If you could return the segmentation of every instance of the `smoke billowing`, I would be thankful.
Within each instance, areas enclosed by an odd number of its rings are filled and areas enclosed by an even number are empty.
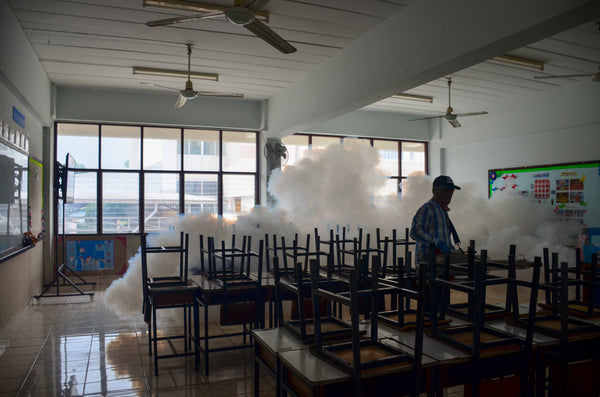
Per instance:
[[[381,228],[383,235],[390,235],[395,227],[401,237],[419,206],[431,197],[431,178],[421,175],[413,175],[402,183],[402,199],[391,196],[374,204],[374,193],[384,185],[385,179],[377,169],[379,158],[377,150],[355,141],[346,140],[343,146],[332,146],[305,159],[295,166],[275,171],[271,176],[269,189],[277,201],[275,208],[257,206],[250,213],[241,215],[234,223],[210,215],[184,216],[173,219],[173,231],[149,236],[149,244],[172,244],[178,241],[180,230],[190,234],[190,268],[197,267],[200,261],[199,236],[214,236],[217,241],[230,241],[232,233],[237,236],[250,235],[253,239],[253,247],[258,247],[258,241],[268,233],[291,238],[297,232],[303,241],[306,234],[313,234],[316,227],[324,237],[332,229],[336,232],[345,226],[352,236],[356,236],[359,228],[374,236],[376,228]],[[450,215],[465,247],[470,240],[475,240],[477,249],[487,249],[489,258],[503,259],[507,257],[510,244],[517,244],[517,253],[529,260],[542,255],[542,249],[548,246],[551,252],[558,252],[561,261],[574,262],[574,252],[565,246],[577,238],[581,225],[562,222],[546,207],[520,197],[506,194],[490,199],[480,185],[461,183],[460,176],[450,175],[463,189],[454,193]],[[105,293],[105,301],[121,318],[140,314],[142,304],[140,252],[129,259],[129,269],[122,278],[114,281]],[[177,262],[157,261],[149,257],[149,274],[176,274]]]

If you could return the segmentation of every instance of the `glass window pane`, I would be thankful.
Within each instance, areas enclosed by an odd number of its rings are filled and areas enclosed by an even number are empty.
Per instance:
[[[322,150],[324,149],[328,146],[332,144],[337,144],[337,145],[341,144],[341,139],[338,137],[329,137],[317,136],[313,136],[312,139],[311,151]]]
[[[7,145],[0,143],[0,252],[8,250],[12,248],[21,246],[24,233],[28,231],[28,156]]]
[[[295,165],[300,162],[303,158],[308,156],[309,150],[308,140],[308,136],[304,135],[292,135],[282,139],[282,142],[286,147],[288,151],[288,158],[285,166],[291,165]]]
[[[145,175],[145,188],[144,197],[145,201],[144,212],[144,222],[145,232],[152,233],[162,231],[168,231],[171,223],[171,218],[178,216],[179,212],[179,174],[171,173],[149,173]]]
[[[399,172],[399,146],[397,141],[374,140],[373,147],[377,149],[380,157],[380,162],[378,167],[385,175],[390,176],[398,176]]]
[[[394,178],[390,178],[385,181],[384,186],[379,189],[379,190],[375,192],[374,197],[374,202],[375,206],[379,206],[384,205],[389,203],[390,197],[396,197],[398,194],[398,179]]]
[[[223,216],[228,219],[236,219],[239,214],[246,213],[250,211],[255,205],[255,175],[223,175]]]
[[[223,171],[231,171],[256,172],[256,156],[257,134],[255,133],[239,132],[223,131],[223,157],[222,161],[223,165]]]
[[[215,174],[185,174],[185,213],[190,215],[203,213],[207,212],[213,214],[218,214],[218,176]]]
[[[99,128],[97,124],[81,124],[57,123],[57,161],[64,165],[67,153],[69,153],[76,159],[76,168],[94,169],[98,169],[99,137],[98,132]]]
[[[402,176],[408,176],[412,173],[416,171],[420,171],[425,172],[425,143],[417,142],[402,142]]]
[[[101,128],[101,168],[106,169],[133,169],[140,170],[141,131],[140,127],[103,125]]]
[[[97,172],[74,172],[74,199],[72,204],[65,204],[65,234],[85,234],[90,233],[94,234],[98,232],[97,227]],[[63,232],[62,225],[63,218],[62,213],[62,205],[59,205],[59,233]]]
[[[219,171],[219,131],[198,130],[186,129],[184,132],[184,170],[189,171]]]
[[[102,177],[103,233],[133,233],[139,231],[139,173],[103,173]]]
[[[180,148],[181,138],[181,130],[173,128],[156,128],[144,127],[143,150],[143,168],[146,170],[180,170],[181,160],[181,152]]]

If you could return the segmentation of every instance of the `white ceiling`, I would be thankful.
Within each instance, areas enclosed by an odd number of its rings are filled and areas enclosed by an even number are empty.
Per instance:
[[[297,53],[284,55],[243,28],[230,24],[223,18],[198,20],[166,27],[146,27],[145,21],[195,14],[189,12],[142,6],[142,0],[8,0],[50,79],[55,85],[97,87],[131,90],[160,90],[140,83],[152,83],[179,89],[184,89],[185,78],[138,76],[132,74],[132,66],[187,70],[186,43],[193,44],[192,71],[219,74],[219,82],[194,80],[194,89],[204,91],[240,92],[250,99],[266,99],[280,92],[327,60],[362,35],[416,0],[272,0],[262,9],[270,14],[270,27],[297,48]],[[545,90],[587,79],[593,84],[591,77],[534,80],[533,75],[595,73],[600,65],[600,34],[598,22],[590,17],[590,22],[510,52],[514,55],[545,62],[544,72],[520,66],[513,66],[490,60],[453,73],[452,106],[458,113],[485,110],[494,103],[541,92]],[[368,105],[368,109],[399,112],[425,116],[445,113],[448,97],[445,75],[439,78],[405,92],[435,97],[433,104],[390,98]],[[208,3],[231,6],[234,0],[204,0]]]

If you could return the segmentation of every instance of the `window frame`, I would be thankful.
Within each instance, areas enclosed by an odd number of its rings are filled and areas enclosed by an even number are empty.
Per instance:
[[[176,127],[167,125],[163,126],[141,124],[103,123],[64,121],[56,120],[54,124],[54,151],[53,155],[54,159],[62,164],[65,160],[57,159],[59,134],[59,125],[63,124],[94,126],[98,128],[97,142],[98,148],[98,168],[86,168],[81,171],[96,173],[96,200],[95,204],[97,217],[96,232],[82,233],[68,232],[64,234],[71,236],[82,235],[133,235],[146,233],[146,224],[144,219],[146,189],[145,184],[146,175],[155,174],[177,174],[179,182],[177,191],[179,195],[178,199],[179,205],[178,214],[185,214],[185,174],[192,174],[217,175],[217,216],[223,216],[223,175],[248,175],[254,177],[254,199],[255,205],[260,204],[260,173],[261,159],[259,155],[259,132],[255,131],[228,129]],[[103,229],[104,219],[103,208],[104,204],[103,189],[103,173],[125,173],[138,175],[138,205],[139,211],[138,216],[139,230],[116,233],[112,232],[105,233]],[[102,126],[131,126],[140,128],[140,169],[115,169],[102,167]],[[145,169],[144,164],[144,128],[154,128],[177,129],[179,134],[179,144],[177,149],[179,165],[178,170]],[[218,146],[219,165],[218,170],[198,171],[184,169],[186,130],[217,131],[219,135]],[[223,132],[234,133],[255,134],[255,171],[223,171]],[[58,213],[59,199],[53,197],[55,212],[54,233],[59,234],[59,224]],[[204,142],[203,144],[202,155],[204,155]],[[207,156],[215,156],[215,154],[207,154]]]

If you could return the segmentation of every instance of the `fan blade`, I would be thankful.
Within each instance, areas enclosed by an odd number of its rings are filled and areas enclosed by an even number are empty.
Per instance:
[[[202,96],[221,97],[231,97],[240,98],[244,97],[244,95],[240,93],[233,93],[215,92],[211,92],[199,91],[197,92],[198,96]]]
[[[482,111],[480,112],[476,112],[464,113],[456,114],[457,117],[464,117],[480,115],[488,114],[488,112],[486,111]]]
[[[595,75],[592,73],[590,74],[583,74],[563,75],[558,75],[538,76],[533,76],[534,79],[543,79],[562,78],[566,78],[583,77],[587,77]]]
[[[146,25],[150,27],[163,26],[180,23],[188,22],[200,19],[207,19],[215,17],[223,16],[225,14],[221,11],[217,11],[213,12],[180,17],[171,18],[146,22]]]
[[[248,8],[252,10],[258,10],[265,6],[270,0],[252,0],[246,5],[243,6],[247,8]]]
[[[179,89],[171,87],[164,86],[155,84],[154,83],[140,82],[140,84],[148,85],[150,86],[162,88],[172,90],[179,91]]]
[[[179,0],[143,0],[143,6],[151,6],[170,9],[192,11],[198,12],[211,13],[215,11],[219,11],[223,12],[230,7],[211,4],[207,4],[201,3],[195,1]]]
[[[274,47],[282,53],[287,54],[296,52],[296,48],[295,48],[290,44],[282,38],[270,28],[258,19],[257,19],[243,26],[253,33],[258,37],[262,39]]]
[[[438,116],[434,116],[421,118],[408,120],[409,121],[413,121],[426,120],[431,119],[442,118],[446,116],[444,115],[440,115]]]
[[[178,109],[183,108],[185,104],[187,101],[187,99],[181,95],[179,95],[174,107]]]
[[[455,128],[461,127],[461,125],[456,118],[452,119],[447,119],[448,122]]]

